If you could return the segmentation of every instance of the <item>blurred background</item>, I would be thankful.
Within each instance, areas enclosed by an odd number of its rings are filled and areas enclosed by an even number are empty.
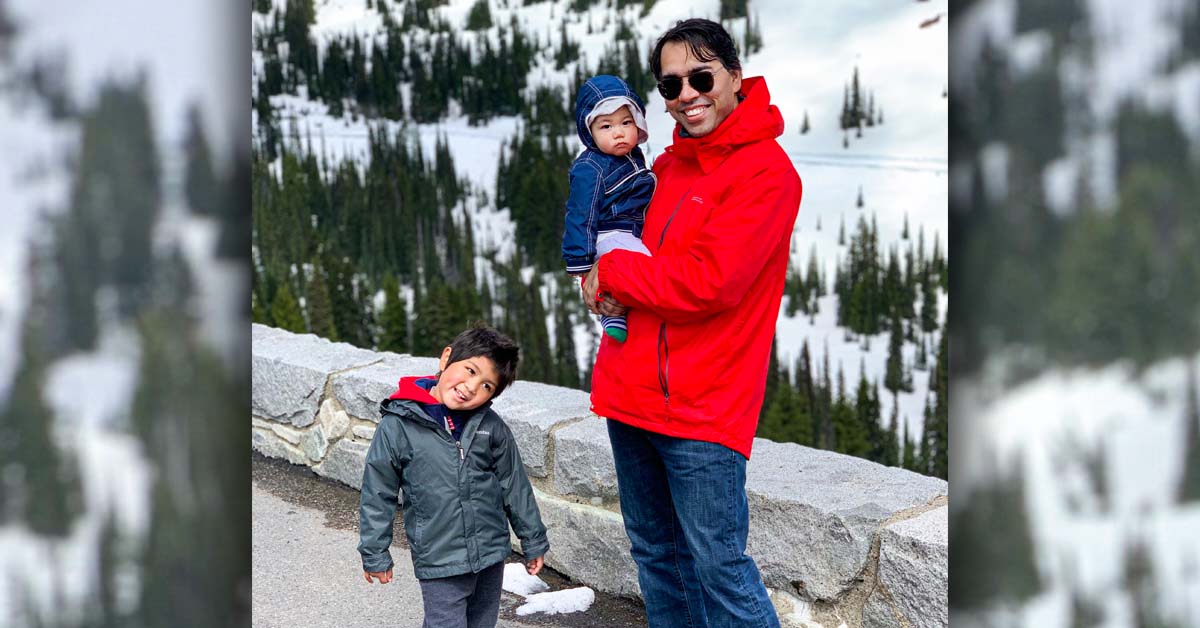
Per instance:
[[[1200,6],[1194,1],[1159,0],[1137,3],[1102,0],[964,0],[951,2],[951,283],[954,299],[951,315],[951,622],[962,626],[1200,626],[1200,412],[1197,408],[1197,367],[1200,360],[1200,30]]]
[[[0,0],[0,302],[0,626],[249,626],[249,461],[244,452],[248,403],[249,275],[248,121],[242,104],[249,100],[244,7],[191,0],[157,5],[125,0],[101,3]]]

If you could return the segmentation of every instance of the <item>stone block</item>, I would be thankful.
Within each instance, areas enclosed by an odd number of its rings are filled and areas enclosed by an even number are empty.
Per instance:
[[[550,432],[557,425],[591,415],[589,393],[539,383],[518,381],[504,391],[502,395],[493,402],[493,408],[507,423],[515,437],[527,472],[530,476],[542,478],[549,476],[552,464],[550,457]]]
[[[318,474],[341,482],[356,489],[361,491],[361,484],[366,455],[368,450],[369,444],[343,439],[338,441],[329,449],[328,454],[321,463],[313,466],[313,470]]]
[[[867,628],[879,628],[906,625],[916,628],[945,628],[948,624],[948,506],[942,506],[915,517],[892,524],[882,529],[879,560],[878,585],[866,602],[863,615],[863,625]]]
[[[289,444],[277,436],[270,430],[255,427],[252,431],[252,448],[266,456],[283,459],[293,464],[306,465],[310,463],[302,450]]]
[[[298,446],[304,431],[295,428],[256,417],[252,417],[252,427],[262,429],[270,432],[292,445]]]
[[[856,458],[792,444],[779,444],[757,438],[747,470],[747,489],[751,511],[748,551],[755,559],[768,586],[796,593],[806,600],[833,600],[842,589],[849,586],[866,564],[873,538],[884,522],[897,513],[924,505],[948,492],[946,481]]]
[[[345,411],[352,417],[377,423],[380,419],[379,407],[381,402],[395,392],[400,377],[431,375],[436,373],[438,364],[435,358],[421,358],[389,353],[379,353],[380,361],[363,368],[335,375],[332,382],[332,393]]]
[[[630,555],[630,544],[620,515],[602,508],[577,504],[534,490],[543,521],[547,527],[550,549],[546,557],[546,565],[569,576],[574,580],[601,591],[628,597],[640,597],[636,566]],[[519,544],[514,543],[514,548],[519,550]]]
[[[618,502],[616,475],[609,438],[604,420],[593,416],[554,431],[554,488],[560,495],[572,495],[590,499],[597,498],[602,501]]]
[[[324,429],[325,434],[328,439],[335,440],[343,437],[346,433],[350,425],[350,418],[346,412],[342,409],[335,399],[329,398],[322,403],[318,416],[318,421]]]
[[[341,343],[334,343],[311,334],[299,335],[280,330],[271,331],[255,324],[252,329],[253,345],[252,374],[252,415],[305,428],[314,422],[328,376],[336,371],[369,365],[382,359],[378,354]]]
[[[365,440],[371,440],[377,428],[358,425],[352,427],[351,432],[354,438]]]
[[[308,464],[320,462],[324,457],[328,448],[329,442],[325,432],[324,428],[321,424],[317,424],[308,428],[304,433],[301,439],[300,447],[312,462]]]

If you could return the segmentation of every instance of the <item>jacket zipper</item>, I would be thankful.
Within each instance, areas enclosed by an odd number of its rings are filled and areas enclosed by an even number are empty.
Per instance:
[[[664,398],[664,405],[669,411],[669,347],[667,341],[667,325],[664,320],[660,325],[660,329],[658,345],[658,373],[660,385]],[[665,234],[685,199],[689,197],[691,185],[677,203],[662,230],[657,248],[660,250],[665,239]]]
[[[669,382],[668,378],[669,360],[669,352],[666,337],[666,324],[664,321],[660,326],[658,358],[659,356],[658,368],[659,379],[664,398],[664,404],[669,410]]]

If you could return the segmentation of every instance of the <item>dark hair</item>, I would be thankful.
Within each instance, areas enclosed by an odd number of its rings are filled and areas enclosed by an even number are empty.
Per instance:
[[[487,357],[494,363],[499,380],[492,398],[498,397],[516,378],[516,373],[519,360],[519,347],[515,342],[495,329],[483,324],[476,325],[460,333],[450,344],[451,353],[447,361],[447,365],[474,357]]]
[[[666,43],[683,42],[695,58],[703,62],[707,62],[715,59],[720,61],[727,71],[740,71],[741,67],[736,48],[731,36],[719,23],[704,18],[693,18],[679,22],[660,37],[650,55],[650,67],[656,80],[661,80],[661,51]]]

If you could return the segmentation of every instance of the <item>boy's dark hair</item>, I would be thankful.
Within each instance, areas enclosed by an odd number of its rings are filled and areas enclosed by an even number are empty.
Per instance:
[[[450,344],[451,352],[446,365],[474,357],[487,357],[494,363],[499,380],[492,398],[498,397],[516,378],[516,373],[519,360],[519,347],[513,340],[491,327],[481,324],[476,325],[460,333]]]
[[[661,51],[666,43],[683,42],[695,58],[703,62],[718,59],[727,71],[742,70],[735,45],[730,35],[719,23],[704,18],[693,18],[680,21],[659,38],[650,56],[650,66],[656,80],[661,80]]]

